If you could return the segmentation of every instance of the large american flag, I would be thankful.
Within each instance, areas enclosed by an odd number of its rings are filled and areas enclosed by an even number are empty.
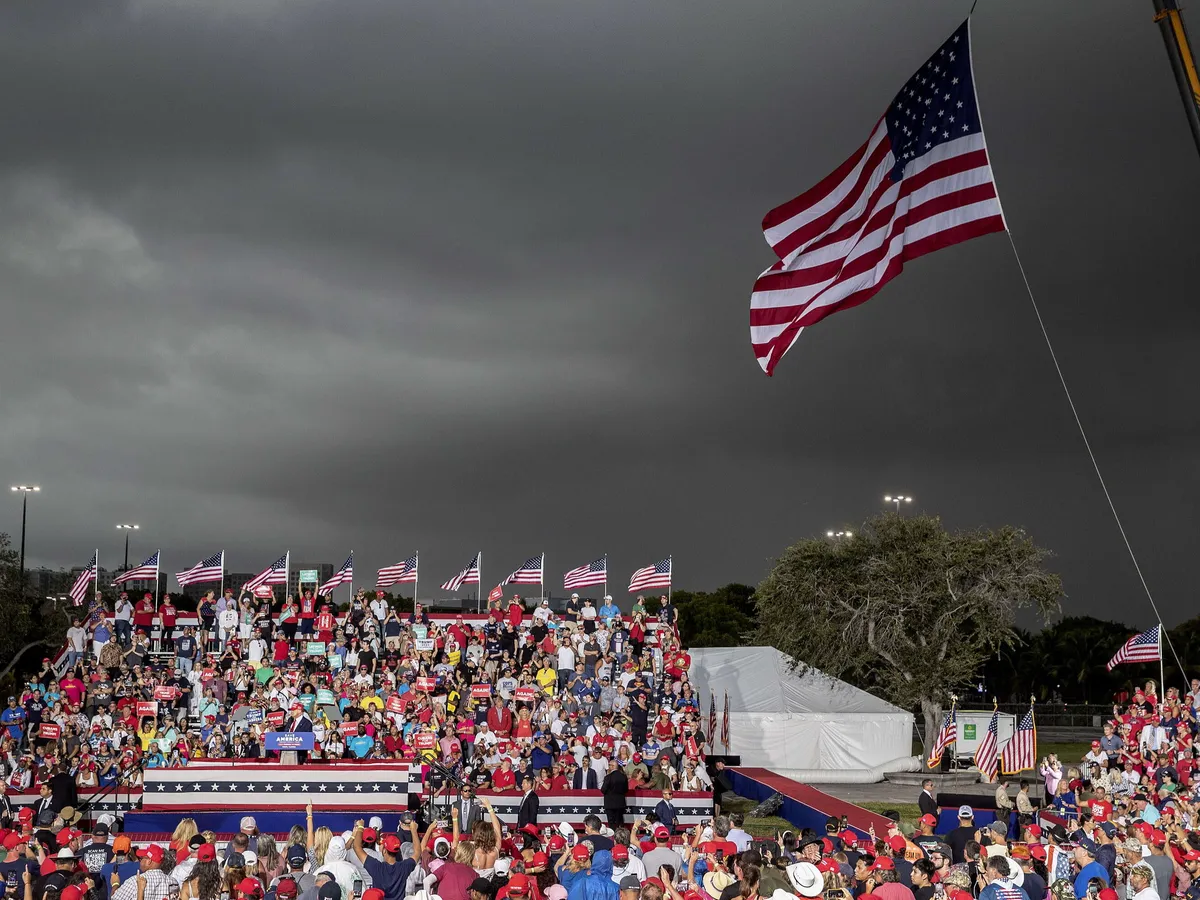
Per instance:
[[[1006,774],[1016,774],[1024,770],[1033,768],[1036,757],[1036,732],[1033,708],[1032,704],[1018,724],[1017,730],[1005,747],[1000,756],[1000,770]]]
[[[986,733],[978,745],[975,753],[974,760],[985,782],[992,782],[996,779],[998,764],[998,711],[994,710]]]
[[[189,569],[182,572],[176,573],[175,577],[179,585],[184,587],[195,583],[224,580],[224,550],[219,553],[204,559]]]
[[[418,578],[418,555],[416,553],[401,563],[379,569],[377,575],[377,586],[388,586],[400,583],[416,582]]]
[[[244,591],[253,592],[258,588],[267,585],[281,584],[286,585],[288,580],[288,576],[290,551],[282,556],[270,566],[258,575],[248,581],[244,586]]]
[[[159,568],[159,550],[153,555],[146,559],[141,565],[132,568],[123,573],[115,579],[115,583],[122,584],[130,581],[141,580],[157,580]]]
[[[841,166],[810,190],[768,213],[762,222],[765,236],[779,260],[757,278],[751,301],[751,342],[756,357],[768,376],[805,328],[832,313],[865,302],[901,271],[906,263],[934,250],[1006,228],[988,159],[973,81],[969,21],[962,24],[898,93],[866,142]]]
[[[606,584],[607,580],[607,557],[606,555],[588,564],[565,572],[564,579],[564,588],[570,590],[590,586]]]
[[[946,749],[957,741],[957,733],[956,710],[953,705],[947,714],[933,746],[927,764],[928,768],[933,769],[940,765],[943,756]]]
[[[87,595],[90,583],[96,578],[98,550],[93,556],[87,566],[81,573],[71,588],[69,593],[75,606],[82,606]]]
[[[319,587],[317,592],[319,596],[326,596],[331,593],[334,589],[342,584],[348,583],[352,584],[353,580],[353,550],[338,571],[334,573],[330,580],[326,582]]]
[[[655,588],[669,587],[671,583],[672,567],[672,559],[669,557],[653,565],[636,570],[631,577],[628,591],[633,592]]]
[[[232,808],[303,809],[310,800],[315,807],[339,809],[360,808],[377,810],[407,807],[408,794],[421,792],[422,778],[420,765],[357,763],[287,766],[269,762],[255,764],[236,759],[236,764],[213,762],[194,762],[183,768],[147,768],[144,773],[143,809],[148,811],[227,810]]]
[[[441,589],[451,591],[456,591],[464,584],[479,584],[479,569],[480,555],[478,552],[471,562],[461,571],[455,576],[447,582],[441,585]]]
[[[543,578],[543,572],[544,554],[527,559],[521,566],[502,581],[500,585],[517,584],[542,584]]]
[[[1161,624],[1149,630],[1131,637],[1117,652],[1107,664],[1107,670],[1111,671],[1116,665],[1127,662],[1152,662],[1161,660]]]

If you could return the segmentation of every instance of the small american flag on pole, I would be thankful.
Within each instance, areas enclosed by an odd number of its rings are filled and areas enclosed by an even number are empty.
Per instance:
[[[633,592],[655,588],[671,587],[672,559],[668,558],[650,566],[635,571],[631,577],[628,592]]]
[[[318,596],[328,596],[334,589],[342,584],[353,582],[353,550],[349,556],[337,572],[335,572],[331,579],[320,586],[317,591]]]
[[[987,731],[978,745],[975,753],[974,760],[985,782],[991,782],[995,780],[998,768],[998,710],[994,708]]]
[[[71,588],[69,593],[75,606],[82,606],[87,596],[90,583],[96,578],[98,553],[93,555],[87,566],[81,573]]]
[[[707,737],[710,746],[715,750],[717,739],[717,713],[715,697],[715,692],[710,695],[710,708],[709,712]]]
[[[401,563],[385,567],[378,570],[377,579],[377,586],[388,586],[400,583],[416,582],[418,578],[418,554],[414,554]]]
[[[564,588],[570,590],[590,586],[601,585],[607,583],[607,557],[606,555],[588,564],[568,571],[564,576]]]
[[[114,580],[116,584],[123,584],[130,581],[143,580],[153,580],[157,579],[159,564],[159,551],[154,554],[140,565],[132,568],[123,573]]]
[[[527,559],[521,566],[502,581],[500,585],[517,584],[542,584],[543,578],[543,572],[544,554]]]
[[[931,252],[988,233],[1004,231],[1005,225],[991,170],[974,87],[968,21],[963,23],[899,91],[865,143],[841,166],[810,190],[768,213],[763,221],[764,236],[779,259],[757,279],[751,299],[750,326],[752,347],[759,364],[769,376],[804,328],[831,314],[867,301],[902,270],[906,263]]]
[[[258,588],[268,585],[282,584],[286,586],[288,579],[289,559],[290,551],[282,556],[270,566],[245,584],[244,591],[253,592]]]
[[[724,705],[721,729],[721,742],[727,754],[730,746],[730,719],[729,696],[727,689],[724,696]]]
[[[455,576],[447,582],[441,585],[441,589],[449,591],[456,591],[460,589],[463,584],[479,584],[479,555],[478,552],[471,562],[461,571]]]
[[[1036,731],[1033,707],[1033,703],[1018,724],[1016,731],[1002,752],[1000,758],[1000,770],[1006,774],[1016,774],[1024,770],[1033,768],[1036,757]]]
[[[192,584],[213,581],[222,581],[224,574],[224,550],[220,553],[204,559],[189,569],[175,574],[176,579],[180,586],[187,586]]]
[[[957,736],[956,707],[953,703],[951,709],[947,714],[933,746],[927,764],[928,768],[933,769],[940,765],[945,751],[948,747],[956,742]]]
[[[1152,662],[1161,660],[1161,624],[1149,630],[1131,637],[1117,652],[1107,664],[1107,670],[1111,671],[1118,664],[1130,662]]]

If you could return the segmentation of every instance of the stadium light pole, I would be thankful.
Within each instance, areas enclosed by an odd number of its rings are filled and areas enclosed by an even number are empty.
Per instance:
[[[30,493],[40,492],[40,486],[34,485],[17,485],[11,487],[11,491],[22,493],[22,517],[20,547],[20,587],[22,601],[25,597],[26,580],[25,571],[25,546],[27,511],[27,500]]]
[[[899,515],[901,504],[904,503],[910,503],[914,500],[911,496],[899,495],[888,495],[883,499],[887,503],[894,503],[896,506],[896,511]]]
[[[136,524],[117,524],[115,528],[125,531],[125,542],[124,561],[123,572],[129,569],[128,563],[129,555],[129,542],[130,532],[134,530],[139,530],[140,526]]]
[[[830,530],[826,532],[827,537],[833,539],[848,539],[853,537],[853,532],[846,530]]]

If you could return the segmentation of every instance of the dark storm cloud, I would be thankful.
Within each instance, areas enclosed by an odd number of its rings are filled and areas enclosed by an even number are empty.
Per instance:
[[[77,565],[96,543],[115,561],[117,520],[143,522],[139,552],[161,545],[171,568],[225,545],[237,570],[261,567],[281,551],[336,562],[353,546],[362,572],[422,548],[426,585],[449,576],[482,546],[487,580],[545,547],[552,574],[609,551],[616,583],[631,569],[673,552],[681,588],[757,579],[786,542],[874,513],[884,492],[903,489],[956,526],[1018,522],[1058,552],[1073,610],[1148,618],[1055,376],[1005,238],[997,235],[920,261],[870,304],[809,329],[771,381],[760,375],[747,346],[747,290],[770,257],[756,226],[764,211],[818,180],[861,142],[897,87],[964,14],[967,3],[482,3],[132,2],[11,7],[0,29],[0,87],[8,124],[0,150],[0,275],[6,315],[0,369],[0,450],[11,480],[45,484],[31,511],[30,554],[36,564]],[[1169,620],[1185,616],[1198,479],[1196,227],[1190,215],[1200,179],[1160,41],[1145,11],[1114,0],[1076,9],[983,0],[974,22],[976,78],[1004,208],[1114,495]]]

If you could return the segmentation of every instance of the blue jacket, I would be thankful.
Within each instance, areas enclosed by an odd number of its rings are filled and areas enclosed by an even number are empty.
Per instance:
[[[567,891],[567,900],[618,900],[619,893],[617,884],[612,880],[613,863],[610,851],[604,850],[595,852],[589,871],[571,872],[565,863],[557,871],[559,882]]]

